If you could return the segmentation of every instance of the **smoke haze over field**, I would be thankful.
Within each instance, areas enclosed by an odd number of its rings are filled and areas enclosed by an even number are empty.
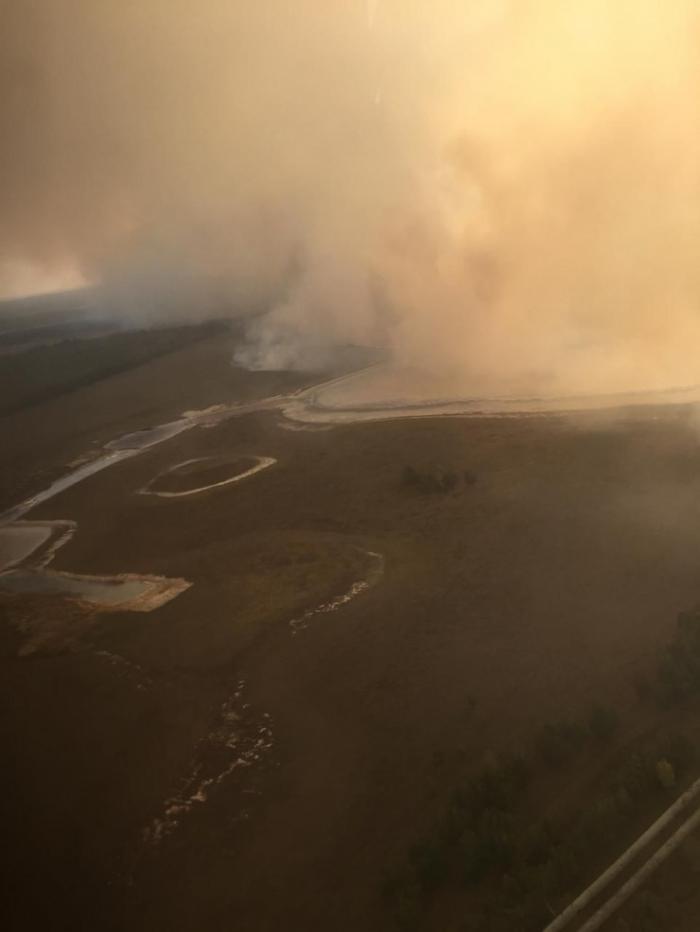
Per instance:
[[[315,365],[333,342],[387,342],[401,362],[487,385],[504,378],[564,388],[622,388],[694,381],[700,338],[700,115],[700,15],[694,0],[393,0],[118,0],[4,0],[0,36],[0,287],[9,292],[27,266],[51,281],[63,274],[103,281],[124,315],[198,314],[200,282],[211,281],[238,304],[271,305],[273,313],[253,324],[244,361],[271,366]]]

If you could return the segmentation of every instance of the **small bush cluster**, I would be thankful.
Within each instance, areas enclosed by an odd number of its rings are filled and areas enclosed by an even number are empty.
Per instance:
[[[514,756],[502,758],[485,767],[455,792],[448,808],[432,836],[413,846],[403,869],[386,878],[384,894],[392,901],[398,928],[410,929],[417,927],[426,904],[457,862],[457,871],[466,883],[478,880],[490,871],[507,868],[512,863],[514,839],[513,828],[513,813],[530,781],[530,768],[524,758]]]
[[[425,494],[445,494],[455,491],[461,483],[465,486],[473,485],[476,481],[476,477],[469,469],[461,473],[453,471],[434,470],[430,471],[421,471],[411,466],[405,466],[402,473],[401,483],[404,488],[409,489]]]
[[[590,711],[586,721],[580,722],[566,719],[544,725],[535,738],[535,750],[542,761],[550,767],[557,768],[567,765],[587,744],[592,739],[600,744],[610,741],[618,728],[619,722],[617,714],[610,706],[595,705]]]
[[[649,690],[656,698],[660,706],[668,706],[680,703],[700,693],[700,608],[689,612],[683,612],[678,615],[675,637],[671,643],[662,653],[657,665],[656,682]]]
[[[647,808],[674,788],[678,778],[687,775],[694,757],[694,748],[685,736],[675,736],[636,752],[614,769],[604,787],[577,818],[563,822],[544,821],[515,828],[508,851],[509,860],[500,862],[505,872],[500,880],[510,924],[506,927],[539,930],[547,923],[549,904],[570,896],[582,885],[605,851],[616,844]]]

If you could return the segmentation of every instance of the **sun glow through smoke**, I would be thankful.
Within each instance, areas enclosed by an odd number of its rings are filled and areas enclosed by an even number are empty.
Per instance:
[[[138,281],[167,279],[169,269],[228,282],[232,301],[266,303],[274,310],[251,331],[247,357],[271,365],[313,365],[333,341],[387,341],[400,362],[486,385],[504,379],[563,388],[621,388],[693,381],[700,338],[700,269],[695,256],[700,234],[700,119],[696,104],[700,56],[700,14],[692,0],[586,0],[372,1],[357,5],[325,0],[268,0],[259,4],[147,0],[141,4],[60,0],[50,6],[31,0],[9,13],[0,43],[5,77],[0,112],[3,269],[17,263],[70,265],[90,279]],[[119,291],[126,314],[139,314],[139,291]]]

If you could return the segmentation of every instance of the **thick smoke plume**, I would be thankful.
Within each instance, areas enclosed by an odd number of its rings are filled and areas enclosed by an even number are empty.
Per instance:
[[[388,342],[400,361],[487,386],[503,380],[571,389],[639,387],[693,381],[700,338],[700,114],[696,101],[700,75],[700,13],[692,0],[278,0],[4,0],[0,33],[0,273],[8,290],[19,268],[106,282],[115,304],[128,316],[202,313],[212,289],[232,305],[273,308],[253,325],[244,359],[268,366],[317,365],[334,342]]]

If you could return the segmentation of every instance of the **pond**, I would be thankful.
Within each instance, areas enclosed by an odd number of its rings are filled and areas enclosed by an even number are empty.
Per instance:
[[[116,606],[137,600],[155,589],[156,585],[152,580],[146,579],[119,578],[107,579],[46,571],[19,570],[0,574],[0,587],[8,591],[21,593],[55,595],[63,595],[102,606]]]
[[[25,559],[51,538],[53,531],[52,526],[47,524],[36,524],[28,523],[0,527],[0,570],[20,562]]]

